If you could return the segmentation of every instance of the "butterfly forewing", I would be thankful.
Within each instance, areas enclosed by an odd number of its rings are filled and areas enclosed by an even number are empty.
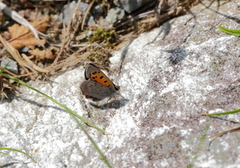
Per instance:
[[[88,64],[87,68],[86,66],[85,76],[86,80],[90,79],[95,81],[99,83],[108,87],[114,92],[118,90],[118,86],[117,88],[112,81],[97,67],[93,64]]]

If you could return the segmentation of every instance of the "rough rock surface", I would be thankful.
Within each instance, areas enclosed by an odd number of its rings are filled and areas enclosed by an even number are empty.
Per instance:
[[[80,92],[80,84],[84,79],[82,67],[67,72],[56,78],[52,79],[53,83],[30,83],[35,87],[66,105],[81,115],[87,118],[111,134],[107,136],[86,125],[87,129],[104,153],[113,167],[125,168],[134,167],[142,168],[151,167],[186,167],[190,165],[197,167],[237,167],[240,163],[240,134],[228,134],[211,141],[213,139],[203,139],[204,135],[210,136],[215,134],[238,126],[239,114],[234,114],[215,118],[203,117],[198,114],[234,110],[240,107],[239,97],[240,93],[239,84],[240,84],[239,37],[228,35],[218,30],[216,26],[220,24],[229,28],[238,28],[239,14],[230,12],[237,9],[237,3],[220,1],[221,5],[216,2],[205,1],[193,8],[189,14],[173,19],[155,30],[141,35],[120,51],[116,52],[115,56],[111,58],[111,70],[110,77],[114,79],[115,83],[121,87],[121,94],[125,99],[119,97],[111,102],[104,101],[97,104],[89,103]],[[0,104],[0,146],[19,149],[31,154],[39,163],[34,163],[22,154],[11,151],[9,156],[1,155],[0,165],[11,163],[16,167],[106,167],[86,137],[69,115],[63,110],[33,91],[22,87],[21,94],[10,103],[4,102]]]

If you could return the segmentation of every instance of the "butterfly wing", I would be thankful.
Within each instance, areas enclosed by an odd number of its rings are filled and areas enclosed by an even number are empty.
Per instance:
[[[118,86],[115,86],[115,84],[101,71],[98,67],[93,64],[89,63],[86,68],[85,71],[85,79],[88,80],[89,80],[89,79],[97,82],[108,87],[112,92],[115,92],[120,89],[119,88]]]
[[[109,87],[108,87],[97,82],[93,80],[86,80],[88,81],[84,81],[81,85],[80,88],[84,96],[85,94],[86,98],[90,98],[94,101],[99,101],[107,97],[111,97],[113,96],[115,92],[112,92]]]
[[[101,71],[98,67],[93,64],[89,63],[89,65],[88,63],[85,69],[85,79],[87,80],[91,78],[91,74],[95,72],[101,72]]]

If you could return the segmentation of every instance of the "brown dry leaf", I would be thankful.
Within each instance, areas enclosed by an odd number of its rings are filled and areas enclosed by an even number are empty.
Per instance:
[[[31,72],[35,73],[36,75],[37,71],[46,73],[50,71],[48,69],[44,69],[35,65],[28,57],[23,54],[22,53],[22,57],[17,50],[13,47],[4,39],[3,39],[1,35],[0,36],[0,40],[1,42],[7,50],[12,56],[19,64],[23,69],[25,72],[29,73],[29,70],[31,70]]]
[[[40,10],[32,10],[29,8],[27,9],[22,9],[21,11],[21,8],[18,12],[18,14],[25,18],[26,19],[30,22],[42,20],[45,16],[42,15],[42,11]]]
[[[38,39],[36,39],[31,31],[26,27],[22,25],[14,24],[13,26],[9,27],[9,31],[11,35],[12,38],[9,41],[10,44],[16,49],[18,49],[25,46],[31,48],[32,48],[40,43],[39,42]],[[34,28],[43,33],[45,33],[47,30],[49,24],[48,23],[48,22],[50,18],[47,14],[43,20],[39,21],[35,21],[31,23],[34,27]],[[42,43],[45,44],[45,40],[41,40]]]
[[[33,56],[40,60],[49,59],[54,59],[59,51],[59,48],[57,48],[52,46],[49,48],[44,49],[46,50],[41,50],[37,49],[29,50],[28,52]]]
[[[39,45],[39,44],[38,40],[34,37],[29,37],[31,38],[22,39],[22,38],[14,40],[15,41],[10,42],[10,43],[14,48],[18,50],[19,49],[25,46],[30,47],[28,48],[34,49],[35,47],[35,46]],[[46,41],[44,40],[39,40],[43,43],[41,44],[45,44]]]

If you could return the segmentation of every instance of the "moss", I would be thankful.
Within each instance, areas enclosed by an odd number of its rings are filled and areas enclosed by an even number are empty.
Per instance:
[[[106,31],[106,30],[99,28],[97,30],[93,32],[91,37],[87,38],[87,40],[93,43],[94,42],[106,42],[108,46],[112,46],[115,41],[116,43],[116,35],[115,30]]]

